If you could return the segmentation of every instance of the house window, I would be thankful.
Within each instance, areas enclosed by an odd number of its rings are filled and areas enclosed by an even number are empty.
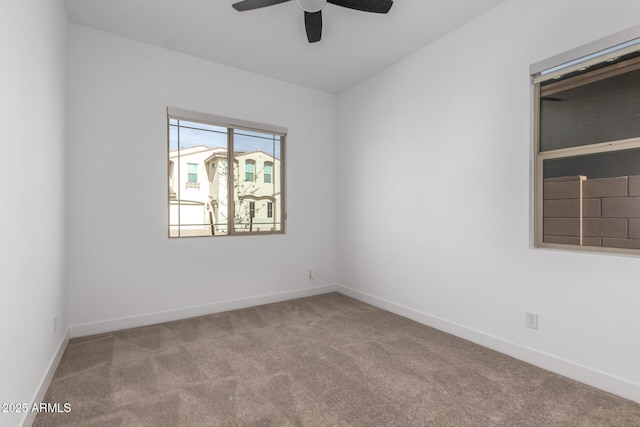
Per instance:
[[[273,164],[268,162],[265,162],[264,167],[264,171],[263,175],[264,179],[264,183],[272,183],[272,172]]]
[[[607,50],[584,56],[579,60],[534,73],[535,113],[535,246],[609,252],[640,253],[640,152],[640,39],[634,39]]]
[[[193,163],[189,163],[187,164],[188,168],[188,173],[187,182],[190,183],[197,183],[198,181],[198,174],[197,172],[198,168],[198,164]]]
[[[245,163],[245,181],[251,182],[254,181],[255,177],[255,161],[253,160],[246,160]]]
[[[169,237],[248,235],[284,232],[284,153],[286,128],[209,115],[168,107],[168,181]],[[258,179],[257,164],[270,164],[268,181]]]

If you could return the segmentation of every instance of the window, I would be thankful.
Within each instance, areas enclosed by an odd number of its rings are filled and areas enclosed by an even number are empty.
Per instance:
[[[534,76],[535,110],[535,243],[537,247],[552,247],[595,251],[640,253],[640,110],[640,39],[634,39],[606,50],[583,56],[578,60],[537,72]]]
[[[251,182],[254,181],[255,177],[255,161],[253,160],[246,160],[245,163],[245,181]]]
[[[169,237],[245,235],[284,233],[284,155],[286,128],[215,116],[168,107],[168,173]],[[268,172],[269,178],[259,179],[260,171],[256,171],[256,165],[269,165]]]
[[[268,162],[265,162],[264,167],[264,175],[263,173],[264,179],[264,183],[271,183],[272,181],[272,172],[273,164]]]
[[[189,163],[187,164],[188,168],[188,178],[187,182],[192,183],[197,183],[198,181],[197,169],[198,165],[193,163]]]

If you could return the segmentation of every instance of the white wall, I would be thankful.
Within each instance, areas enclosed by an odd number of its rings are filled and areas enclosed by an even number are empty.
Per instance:
[[[30,403],[45,377],[55,355],[66,334],[67,290],[64,278],[64,164],[66,111],[67,49],[67,28],[65,12],[61,1],[41,0],[4,1],[0,7],[0,51],[3,57],[0,72],[0,116],[2,123],[2,166],[0,170],[2,189],[0,220],[3,226],[0,249],[0,403]],[[19,425],[25,414],[0,413],[0,425]],[[53,320],[57,316],[59,329],[54,333]]]
[[[638,277],[640,258],[532,249],[530,236],[531,94],[528,65],[638,24],[640,4],[637,0],[545,0],[539,1],[511,0],[339,96],[338,105],[339,165],[338,279],[345,292],[534,363],[622,395],[640,401],[640,341],[638,337],[640,289]],[[525,329],[524,313],[530,311],[540,314],[540,330]],[[387,209],[386,193],[393,195],[392,210]]]
[[[70,25],[70,127],[68,158],[68,189],[70,320],[72,336],[165,320],[269,300],[255,297],[271,294],[271,299],[299,296],[318,287],[325,291],[335,284],[335,167],[336,97],[182,54],[79,26]],[[288,127],[287,156],[287,233],[283,235],[167,239],[167,145],[166,106]],[[318,268],[319,278],[310,281],[308,271],[310,265]]]

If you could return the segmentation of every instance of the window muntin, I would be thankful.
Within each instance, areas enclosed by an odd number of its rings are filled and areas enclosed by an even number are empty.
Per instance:
[[[194,113],[200,121],[190,117],[184,118],[185,114],[180,109],[180,116],[168,115],[169,153],[169,237],[280,233],[285,232],[282,214],[284,200],[283,187],[284,178],[283,157],[285,134],[241,128],[200,119],[201,114]],[[271,164],[269,183],[259,177],[265,170],[257,170],[256,165]],[[281,206],[274,210],[274,205]]]
[[[536,121],[535,155],[536,159],[535,186],[535,242],[537,247],[560,247],[612,252],[638,252],[640,244],[640,51],[618,56],[613,55],[599,63],[579,68],[564,76],[560,76],[535,85]]]

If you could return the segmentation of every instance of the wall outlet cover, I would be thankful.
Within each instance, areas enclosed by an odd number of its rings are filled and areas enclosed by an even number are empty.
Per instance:
[[[526,327],[534,329],[538,329],[538,314],[534,313],[528,313],[530,312],[526,313]]]

